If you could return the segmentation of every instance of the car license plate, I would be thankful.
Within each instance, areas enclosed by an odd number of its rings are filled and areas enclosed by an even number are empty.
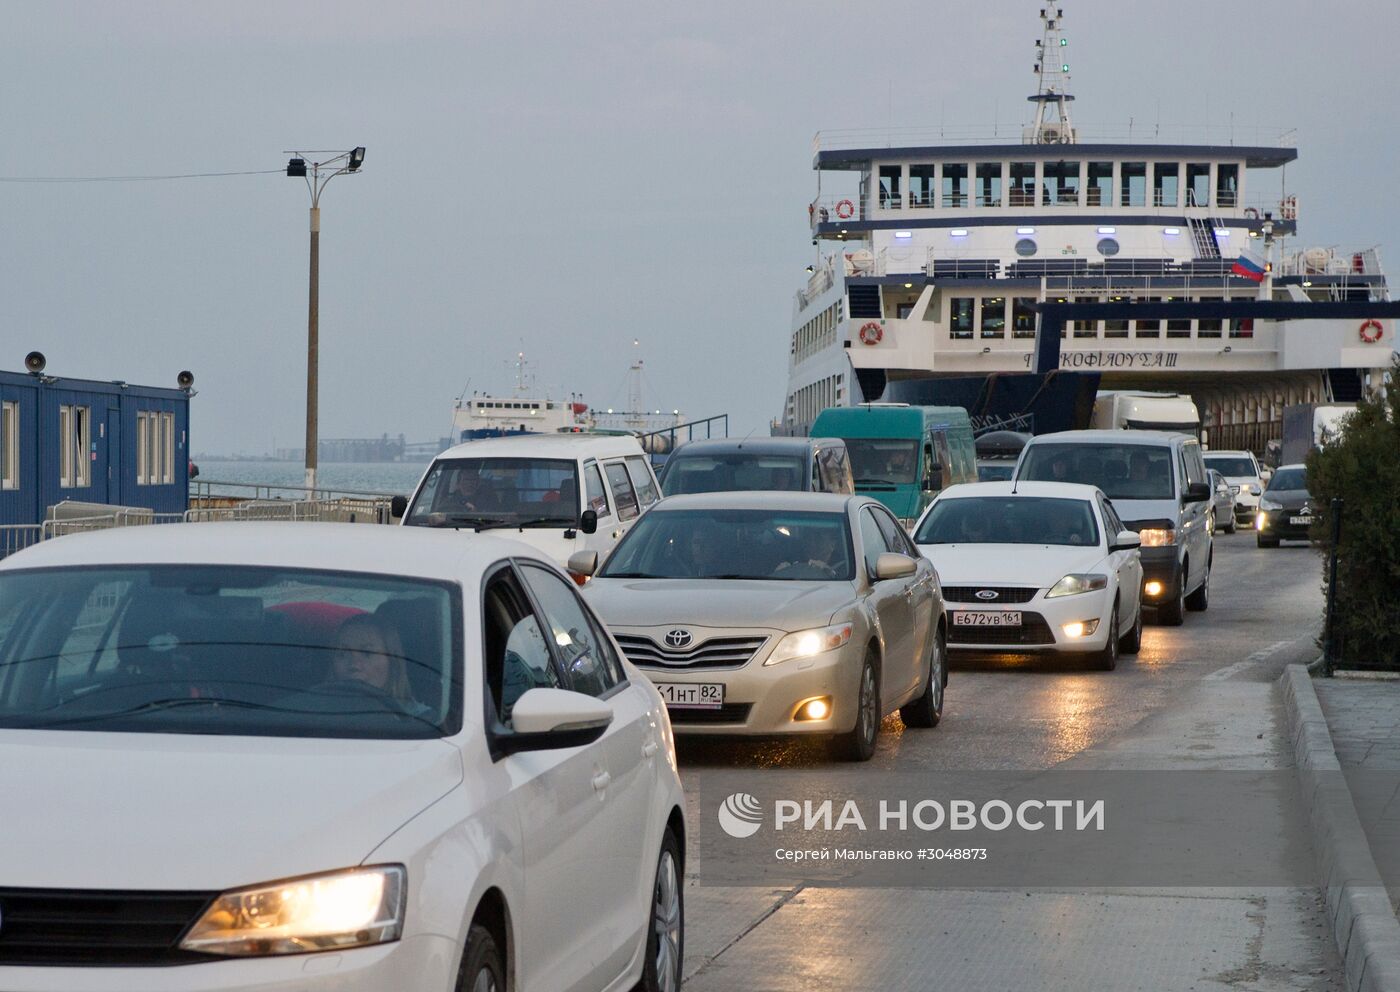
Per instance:
[[[976,626],[997,627],[1022,626],[1022,613],[1018,611],[954,611],[952,615],[952,624],[960,626]]]
[[[724,683],[657,683],[656,686],[668,708],[684,708],[715,709],[723,706],[724,696]]]
[[[1294,516],[1289,519],[1290,525],[1297,526],[1310,526],[1313,522],[1313,516]]]

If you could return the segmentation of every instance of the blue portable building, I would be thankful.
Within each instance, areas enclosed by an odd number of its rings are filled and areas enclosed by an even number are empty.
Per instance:
[[[69,500],[148,508],[157,512],[183,512],[188,508],[190,390],[62,378],[41,373],[0,372],[0,525],[41,523],[50,505]]]

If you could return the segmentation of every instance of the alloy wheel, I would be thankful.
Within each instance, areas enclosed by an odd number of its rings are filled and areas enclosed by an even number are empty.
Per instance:
[[[669,850],[664,850],[658,868],[653,903],[652,926],[656,940],[655,973],[661,992],[678,992],[680,985],[680,965],[681,917],[680,888],[675,858]]]
[[[472,992],[498,992],[498,987],[495,980],[495,976],[489,968],[483,967],[479,972],[472,986]]]

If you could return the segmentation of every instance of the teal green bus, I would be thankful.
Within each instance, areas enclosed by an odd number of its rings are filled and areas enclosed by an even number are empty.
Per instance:
[[[959,483],[977,482],[976,455],[970,420],[965,409],[957,407],[937,407],[874,403],[848,407],[834,407],[823,410],[811,425],[812,437],[837,437],[846,441],[856,492],[878,499],[908,527],[942,489]]]

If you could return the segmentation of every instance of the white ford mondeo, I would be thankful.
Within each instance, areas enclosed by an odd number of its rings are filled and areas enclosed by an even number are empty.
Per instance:
[[[1094,486],[1033,482],[992,482],[949,487],[928,507],[914,528],[914,541],[939,571],[948,617],[949,650],[1009,653],[1070,652],[1088,654],[1098,667],[1113,669],[1121,653],[1136,654],[1141,642],[1142,575],[1138,535],[1125,527],[1104,495]]]
[[[433,531],[330,524],[234,523],[132,528],[53,540],[0,562],[0,986],[8,992],[339,990],[343,992],[677,989],[683,951],[683,809],[667,712],[652,684],[628,664],[564,573],[522,543],[487,537],[463,544]]]

